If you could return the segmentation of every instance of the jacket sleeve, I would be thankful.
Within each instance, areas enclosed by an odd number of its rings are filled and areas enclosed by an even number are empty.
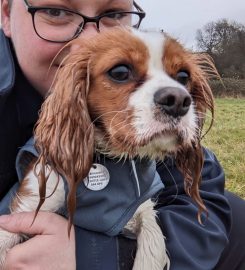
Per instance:
[[[227,244],[231,223],[231,212],[227,200],[224,195],[224,173],[214,154],[208,150],[204,148],[204,165],[202,173],[202,183],[200,187],[200,193],[205,205],[208,210],[208,218],[204,215],[203,220],[203,224],[199,224],[197,217],[197,207],[191,198],[184,193],[183,178],[176,168],[174,164],[161,163],[158,167],[158,171],[165,185],[165,189],[161,193],[158,198],[158,203],[157,207],[160,225],[166,238],[167,249],[170,257],[170,270],[212,270],[217,263],[223,250]]]

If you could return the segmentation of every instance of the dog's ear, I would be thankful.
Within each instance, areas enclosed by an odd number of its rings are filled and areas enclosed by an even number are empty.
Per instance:
[[[88,72],[89,56],[89,52],[77,51],[66,58],[57,74],[55,81],[49,95],[44,102],[41,111],[40,116],[35,129],[35,144],[40,155],[36,164],[40,164],[42,168],[39,173],[40,189],[40,199],[39,210],[45,198],[46,180],[44,167],[48,164],[56,171],[65,177],[68,183],[69,191],[67,201],[70,220],[71,224],[76,204],[76,190],[78,183],[86,177],[91,167],[93,159],[94,141],[94,133],[93,126],[91,122],[87,104],[87,98],[89,91],[89,76]]]
[[[214,100],[213,96],[212,91],[209,84],[209,80],[213,78],[219,79],[219,75],[217,70],[212,59],[209,55],[201,53],[193,53],[191,57],[193,65],[194,65],[192,75],[192,80],[191,93],[195,106],[196,113],[198,118],[198,126],[200,134],[199,133],[200,137],[204,124],[207,111],[211,111],[210,124],[208,130],[210,129],[213,123],[214,113]]]
[[[192,146],[187,147],[183,147],[179,152],[177,156],[176,161],[178,167],[182,173],[184,177],[185,181],[185,189],[186,193],[190,195],[198,205],[199,209],[198,218],[201,224],[201,212],[207,212],[206,208],[200,196],[199,192],[199,188],[201,181],[201,173],[203,166],[203,150],[201,145],[201,141],[203,129],[204,124],[207,111],[211,111],[210,122],[210,126],[208,127],[206,133],[210,129],[213,123],[214,111],[214,100],[213,96],[212,91],[209,84],[209,79],[213,77],[220,78],[211,58],[207,54],[202,54],[192,53],[189,58],[192,65],[191,71],[192,71],[191,75],[192,79],[191,86],[191,93],[193,100],[197,117],[197,122],[198,126],[195,141],[192,142]]]
[[[185,191],[196,203],[198,207],[198,219],[200,223],[202,223],[201,219],[201,215],[204,211],[204,213],[208,214],[207,210],[200,195],[199,190],[200,185],[201,181],[201,173],[203,166],[203,150],[199,140],[192,143],[192,146],[186,147],[179,150],[176,159],[176,163],[177,167],[183,175],[184,181],[184,187]]]

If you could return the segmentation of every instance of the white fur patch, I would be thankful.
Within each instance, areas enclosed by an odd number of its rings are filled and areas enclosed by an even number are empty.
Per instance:
[[[13,233],[0,229],[0,268],[1,270],[4,269],[4,265],[7,253],[10,249],[24,240],[24,237],[18,234]]]
[[[63,180],[62,178],[58,179],[58,175],[52,170],[47,165],[46,170],[46,174],[49,175],[46,185],[46,197],[45,201],[40,210],[45,211],[57,212],[64,204],[65,200],[65,192]],[[14,212],[26,212],[35,211],[38,205],[40,197],[39,196],[39,183],[37,177],[32,169],[27,175],[23,181],[27,181],[27,185],[26,187],[28,192],[29,192],[28,196],[23,196],[17,193],[17,196],[20,202],[17,209],[14,209]],[[37,174],[39,171],[39,166],[37,166]],[[53,192],[57,184],[57,187],[54,193]],[[53,193],[53,194],[50,198],[49,196]]]
[[[162,60],[164,53],[164,46],[165,38],[163,34],[157,33],[151,33],[134,31],[136,36],[140,38],[148,48],[150,57],[148,63],[147,81],[134,92],[131,95],[129,101],[129,108],[133,108],[134,112],[134,120],[132,124],[136,131],[136,140],[141,141],[146,138],[154,137],[154,134],[167,133],[172,128],[174,123],[169,116],[166,115],[166,121],[161,121],[157,120],[154,114],[155,108],[154,95],[159,89],[167,87],[173,87],[182,89],[183,91],[187,91],[184,86],[169,76],[164,70]],[[185,141],[190,142],[193,138],[195,134],[197,126],[193,105],[191,105],[188,113],[181,118],[176,125],[176,127],[181,133],[186,135]],[[164,135],[151,143],[153,145],[161,145],[167,151],[171,151],[175,148],[176,138],[174,134],[172,135]],[[140,151],[148,153],[151,148],[150,146],[146,146]],[[156,150],[153,148],[151,152]]]

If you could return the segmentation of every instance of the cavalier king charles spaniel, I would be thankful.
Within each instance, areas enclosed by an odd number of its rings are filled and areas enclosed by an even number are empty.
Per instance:
[[[50,92],[43,104],[34,135],[35,144],[40,156],[29,167],[10,208],[12,213],[27,211],[57,211],[67,202],[70,227],[76,208],[76,191],[78,186],[88,175],[92,165],[95,152],[111,157],[122,159],[147,158],[153,160],[162,160],[167,156],[173,156],[179,169],[183,173],[186,192],[199,206],[198,217],[201,223],[201,215],[206,209],[199,194],[199,189],[203,159],[200,143],[205,116],[207,109],[213,114],[213,97],[207,79],[216,72],[213,62],[205,55],[191,52],[182,47],[176,40],[163,33],[142,31],[131,29],[115,28],[86,41],[77,39],[71,42],[77,49],[69,53],[62,62]],[[169,267],[169,260],[165,246],[164,237],[157,222],[154,204],[151,200],[147,200],[139,207],[130,221],[126,224],[126,228],[137,235],[138,246],[133,270],[162,270],[165,266]],[[7,250],[23,240],[23,236],[0,230],[0,260],[2,266]],[[64,176],[69,192],[66,198],[64,188],[64,182],[59,180],[58,174]]]

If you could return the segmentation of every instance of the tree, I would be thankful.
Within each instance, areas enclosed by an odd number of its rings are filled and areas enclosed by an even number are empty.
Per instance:
[[[245,25],[234,22],[230,22],[225,19],[223,19],[216,22],[211,22],[205,25],[202,30],[200,29],[198,30],[196,35],[197,45],[200,51],[210,54],[213,58],[220,74],[224,77],[245,78]]]

